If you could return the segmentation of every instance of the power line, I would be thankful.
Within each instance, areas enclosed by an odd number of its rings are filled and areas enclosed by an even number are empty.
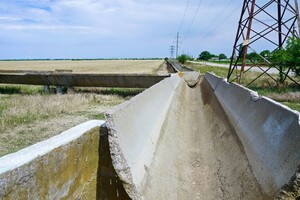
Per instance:
[[[241,5],[242,4],[238,4],[238,6],[233,9],[230,13],[228,13],[230,14],[225,17],[224,18],[221,22],[216,25],[211,31],[206,34],[202,40],[206,39],[210,34],[218,28],[219,28],[219,26],[226,22],[237,10]]]
[[[234,0],[230,0],[226,5],[227,6],[224,6],[222,10],[219,12],[218,11],[218,15],[216,15],[215,19],[214,17],[206,28],[207,29],[212,26],[219,17],[220,19],[220,16],[224,13],[225,9],[226,11],[227,9],[231,4]],[[215,0],[213,4],[210,5],[214,5],[215,2]],[[193,31],[197,28],[196,26]]]
[[[206,12],[207,14],[209,10],[213,7],[216,2],[216,0],[214,0],[206,10],[205,8],[205,12],[201,12],[200,15],[201,16],[206,16]],[[198,26],[195,26],[189,33],[189,34],[194,32],[195,30]],[[199,17],[200,19],[202,18],[200,17]]]
[[[180,32],[182,28],[186,15],[189,3],[189,0],[187,0],[187,2],[183,17],[180,24],[178,32]]]
[[[178,56],[179,42],[179,32],[177,32],[176,45],[176,59]]]
[[[195,13],[189,26],[183,40],[186,40],[184,39],[188,36],[187,35],[191,28],[193,24],[198,13],[203,0],[200,0],[198,5],[197,6],[196,12]]]

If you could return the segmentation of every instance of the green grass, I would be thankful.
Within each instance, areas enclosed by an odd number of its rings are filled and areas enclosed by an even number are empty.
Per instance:
[[[134,89],[112,88],[79,89],[77,94],[57,95],[44,95],[40,87],[24,86],[5,86],[0,87],[2,92],[0,95],[0,131],[20,125],[30,124],[38,120],[44,120],[58,116],[62,114],[71,114],[80,110],[84,110],[88,107],[93,106],[111,107],[121,103],[125,100],[129,99],[143,91],[143,89]],[[90,118],[101,119],[105,118],[103,113],[90,116]]]
[[[205,74],[207,72],[212,72],[216,74],[216,75],[224,78],[227,77],[228,69],[226,68],[218,67],[208,66],[204,66],[197,64],[187,64],[187,66],[196,70],[200,71],[201,74]]]
[[[82,93],[90,93],[106,95],[116,95],[123,98],[127,98],[130,97],[135,96],[140,93],[144,91],[144,89],[134,88],[88,88],[90,89],[83,88],[79,88],[78,87],[77,92]]]
[[[249,86],[249,89],[251,89],[258,92],[258,93],[262,95],[266,95],[274,93],[278,94],[282,94],[282,95],[286,93],[295,92],[300,92],[300,88],[294,85],[290,85],[286,87],[278,87],[274,86],[270,87],[263,87],[256,84],[257,85]],[[300,99],[299,100],[300,102]]]
[[[0,94],[42,94],[43,92],[43,88],[42,86],[38,86],[22,85],[12,85],[0,84]]]
[[[258,92],[259,95],[262,95],[270,98],[287,106],[294,110],[296,110],[300,112],[300,88],[294,85],[290,85],[283,87],[264,87],[260,86],[260,87],[256,85],[257,86],[253,86],[249,87],[251,89]]]
[[[203,61],[198,60],[195,62],[209,62],[219,64],[228,64],[229,65],[231,61],[230,60],[226,61],[211,61],[213,60]],[[248,62],[245,63],[248,64],[252,64],[254,63]],[[241,60],[240,62],[239,60],[238,64],[242,64]]]
[[[98,120],[105,120],[105,114],[104,113],[101,113],[97,114],[92,114],[91,113],[90,118]]]
[[[206,61],[208,62],[220,64],[228,64],[229,66],[230,62],[231,61]]]
[[[279,102],[287,106],[292,109],[297,111],[300,112],[300,103],[290,102]]]
[[[88,93],[80,93],[60,95],[52,94],[47,94],[41,93],[39,87],[11,86],[1,86],[4,92],[0,96],[0,157],[13,152],[42,140],[53,136],[61,132],[53,132],[53,128],[49,126],[49,130],[41,129],[40,126],[43,127],[45,123],[54,121],[58,118],[64,118],[62,125],[64,126],[64,122],[68,124],[78,120],[90,120],[94,119],[103,120],[105,119],[104,111],[111,107],[119,104],[144,90],[138,89],[105,89],[101,88],[91,89],[85,89]]]

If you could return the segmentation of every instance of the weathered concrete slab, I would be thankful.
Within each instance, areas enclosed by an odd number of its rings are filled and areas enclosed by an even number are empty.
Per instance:
[[[120,178],[124,182],[124,186],[131,197],[142,198],[137,187],[142,183],[144,175],[148,169],[144,166],[148,166],[151,164],[156,147],[157,141],[160,136],[160,130],[169,107],[180,79],[177,75],[173,75],[170,79],[161,81],[163,83],[155,85],[144,92],[112,110],[106,113],[108,117],[107,122],[109,133],[110,146],[113,164]],[[123,134],[118,134],[120,130]]]
[[[34,73],[16,74],[12,74],[8,73],[6,74],[0,74],[0,83],[17,84],[42,85],[68,86],[93,87],[112,87],[135,88],[148,88],[166,78],[170,75],[162,75],[140,74],[85,74],[63,73]]]
[[[295,173],[300,163],[300,150],[299,146],[300,142],[300,121],[299,112],[293,110],[268,98],[260,96],[255,92],[236,84],[230,84],[220,78],[220,80],[215,90],[215,94],[229,118],[241,141],[251,165],[254,173],[264,192],[271,196],[278,192],[282,186],[287,183]]]
[[[104,121],[90,121],[75,127],[59,135],[19,151],[16,153],[10,154],[0,158],[0,200],[12,199],[92,199],[96,199],[97,193],[97,177],[99,161],[99,145],[100,137],[99,130]]]
[[[9,155],[0,158],[0,200],[11,200],[20,199],[24,200],[39,199],[119,199],[125,200],[130,199],[124,188],[113,167],[110,152],[108,140],[108,132],[106,127],[104,121],[93,120],[77,126],[59,135]]]

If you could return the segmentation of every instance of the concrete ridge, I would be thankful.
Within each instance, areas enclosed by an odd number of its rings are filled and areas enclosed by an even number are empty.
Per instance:
[[[99,74],[69,73],[55,73],[37,73],[15,74],[0,74],[0,83],[17,84],[43,85],[66,86],[96,87],[113,87],[136,88],[148,88],[171,75],[165,75],[143,74]]]
[[[8,171],[12,170],[32,161],[33,160],[48,153],[54,149],[64,145],[78,138],[87,131],[95,127],[99,127],[105,122],[100,120],[92,120],[76,126],[66,131],[65,131],[58,135],[25,148],[15,153],[13,153],[0,157],[0,175]]]

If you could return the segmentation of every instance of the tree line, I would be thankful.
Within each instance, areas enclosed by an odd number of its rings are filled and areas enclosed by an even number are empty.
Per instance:
[[[267,59],[271,64],[271,66],[277,66],[282,71],[289,69],[294,72],[296,76],[300,76],[300,38],[288,38],[285,48],[279,48],[272,52],[268,50],[264,50],[259,53],[255,52],[248,53],[246,56],[247,60],[252,63],[257,64],[265,63]],[[226,55],[222,53],[218,55],[213,54],[208,51],[202,51],[198,56],[197,60],[201,60],[206,61],[210,60],[213,58],[220,60],[228,59]],[[179,55],[177,59],[180,63],[184,64],[187,60],[194,60],[193,57],[186,54]],[[279,74],[281,81],[284,81],[283,73]],[[241,60],[244,56],[239,56]],[[243,53],[241,48],[240,53]]]
[[[197,59],[198,60],[205,60],[205,61],[209,60],[213,58],[216,58],[218,60],[222,60],[227,59],[227,56],[226,55],[222,53],[218,55],[212,54],[208,51],[203,51],[203,53],[202,51]],[[176,58],[179,62],[183,64],[187,61],[189,60],[193,60],[195,59],[191,56],[187,54],[182,54],[180,55]]]

